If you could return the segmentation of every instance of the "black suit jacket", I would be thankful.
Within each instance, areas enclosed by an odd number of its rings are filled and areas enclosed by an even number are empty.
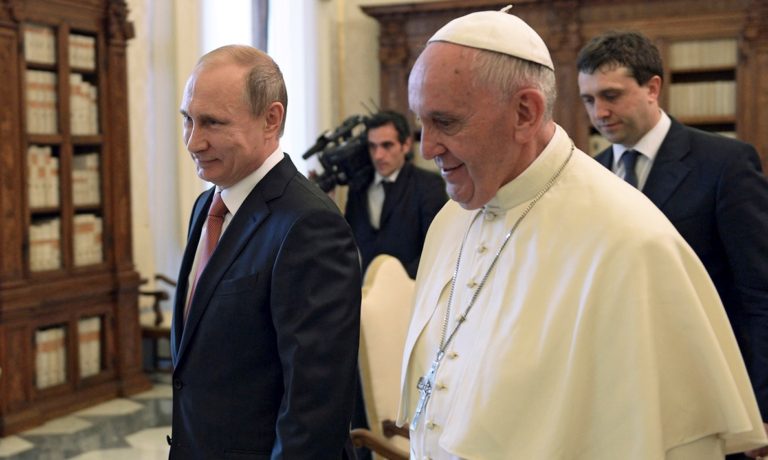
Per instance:
[[[382,209],[379,230],[371,227],[368,207],[367,190],[369,184],[358,190],[350,190],[346,206],[345,216],[353,230],[360,251],[364,271],[376,255],[387,254],[396,257],[403,265],[411,278],[415,278],[427,230],[433,219],[447,200],[444,182],[438,174],[416,167],[407,161],[400,171],[391,191],[387,193]]]
[[[348,437],[353,402],[359,332],[360,266],[351,231],[333,202],[297,171],[287,155],[257,184],[232,219],[198,281],[186,326],[182,319],[190,269],[214,189],[206,191],[197,199],[191,219],[189,237],[179,274],[171,338],[173,365],[173,398],[171,459],[339,459]]]
[[[759,156],[752,146],[739,141],[708,133],[685,126],[673,119],[671,127],[661,146],[642,191],[669,219],[701,259],[714,283],[723,302],[745,360],[763,418],[768,421],[768,181],[761,171]],[[595,158],[610,169],[612,161],[612,151],[610,147]]]

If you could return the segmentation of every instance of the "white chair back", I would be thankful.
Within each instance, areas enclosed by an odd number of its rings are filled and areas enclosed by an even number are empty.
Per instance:
[[[380,255],[373,260],[365,274],[362,296],[360,356],[360,368],[364,397],[370,430],[378,435],[382,435],[382,421],[387,420],[396,421],[400,394],[400,375],[403,350],[411,314],[415,283],[407,274],[404,268],[396,258],[386,255]],[[397,435],[391,440],[401,449],[408,451],[408,440]]]

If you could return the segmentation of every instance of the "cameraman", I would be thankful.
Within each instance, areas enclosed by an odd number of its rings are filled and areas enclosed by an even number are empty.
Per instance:
[[[440,175],[415,166],[410,162],[412,142],[410,128],[404,116],[394,111],[381,111],[366,120],[368,148],[375,171],[371,181],[357,188],[350,187],[346,207],[345,216],[352,229],[361,254],[363,272],[378,254],[388,254],[397,258],[403,265],[411,278],[415,278],[422,248],[428,228],[434,217],[447,200],[444,183]]]

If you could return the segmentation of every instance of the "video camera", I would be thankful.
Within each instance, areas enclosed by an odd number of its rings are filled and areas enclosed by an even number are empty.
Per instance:
[[[313,155],[318,154],[318,159],[323,168],[323,172],[318,175],[311,175],[310,178],[326,193],[332,190],[338,185],[349,185],[351,189],[359,189],[367,185],[373,176],[374,170],[368,151],[367,131],[364,126],[368,118],[360,115],[355,115],[348,118],[338,127],[332,131],[327,131],[319,136],[315,144],[302,155],[302,159],[307,159]],[[362,129],[355,134],[356,129],[361,125]]]

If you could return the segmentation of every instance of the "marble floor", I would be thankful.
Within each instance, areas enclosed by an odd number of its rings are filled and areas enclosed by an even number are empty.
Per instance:
[[[170,435],[171,409],[171,386],[161,378],[151,390],[126,398],[118,398],[54,420],[33,429],[0,439],[0,459],[27,460],[59,460],[63,459],[88,460],[168,460],[168,448],[166,435]]]

